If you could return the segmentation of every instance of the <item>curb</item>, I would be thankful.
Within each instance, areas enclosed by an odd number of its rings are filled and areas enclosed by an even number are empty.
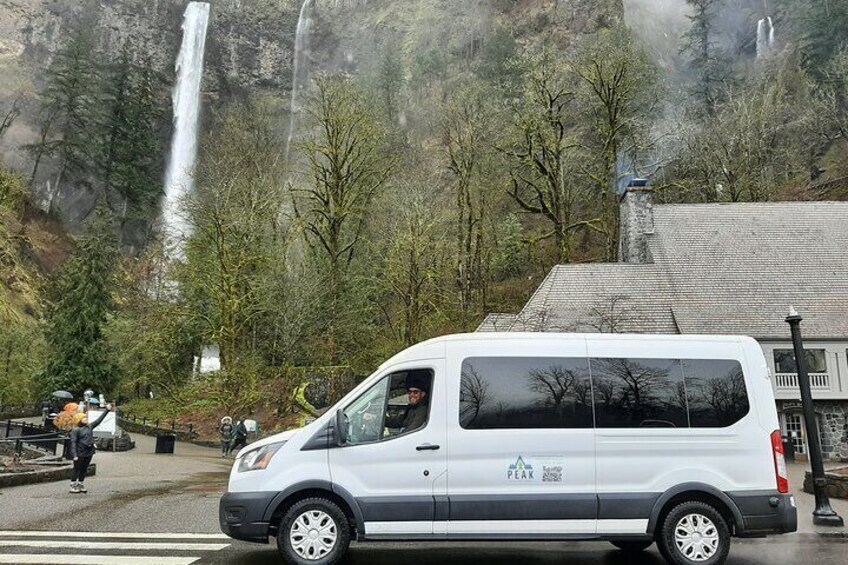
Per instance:
[[[0,474],[0,488],[4,488],[65,480],[69,480],[72,474],[73,467],[69,465],[56,469],[40,470],[28,472],[16,473],[4,473]],[[94,476],[96,473],[96,464],[92,463],[89,467],[86,476]]]
[[[844,540],[848,540],[848,531],[843,531],[838,531],[805,532],[796,532],[784,535],[792,538],[804,541],[820,541],[823,539],[838,541]]]

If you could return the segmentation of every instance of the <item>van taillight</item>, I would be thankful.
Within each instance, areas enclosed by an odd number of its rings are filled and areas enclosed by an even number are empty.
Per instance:
[[[789,493],[789,483],[787,469],[784,454],[781,432],[777,430],[771,433],[771,439],[775,468],[778,491],[783,494]]]

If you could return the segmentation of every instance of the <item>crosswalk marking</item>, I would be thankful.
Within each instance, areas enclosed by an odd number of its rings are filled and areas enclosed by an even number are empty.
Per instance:
[[[113,556],[75,555],[62,555],[46,554],[36,555],[14,554],[0,554],[0,564],[31,565],[190,565],[201,559],[197,557],[168,557],[156,556],[150,557],[117,555]]]
[[[8,530],[4,531],[0,531],[0,537],[42,537],[73,538],[134,539],[215,539],[230,540],[230,538],[224,534],[173,533],[115,532],[46,531],[21,531]]]
[[[190,565],[202,561],[204,553],[220,551],[230,546],[228,537],[220,533],[136,532],[99,532],[20,530],[0,530],[0,565],[12,564],[29,565]]]
[[[218,551],[225,548],[230,544],[210,543],[168,543],[146,542],[107,542],[85,541],[37,540],[0,540],[0,547],[62,548],[66,549],[95,550],[121,550],[125,551],[148,550],[181,551]]]

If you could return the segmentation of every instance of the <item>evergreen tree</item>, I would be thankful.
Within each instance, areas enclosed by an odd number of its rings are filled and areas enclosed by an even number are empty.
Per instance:
[[[400,96],[405,82],[404,71],[404,65],[399,48],[395,46],[390,46],[382,59],[380,64],[378,81],[380,93],[386,112],[389,123],[396,124],[400,110]]]
[[[685,45],[684,51],[690,53],[690,67],[695,76],[694,80],[693,93],[700,102],[701,112],[709,116],[714,115],[722,85],[729,76],[729,62],[723,57],[719,47],[715,45],[713,38],[714,28],[713,23],[721,0],[686,0],[691,8],[691,15],[687,16],[691,23],[690,29],[684,34]]]
[[[36,160],[32,175],[34,180],[42,156],[49,156],[57,159],[58,176],[51,199],[51,207],[60,190],[61,184],[68,174],[81,175],[91,172],[96,160],[96,143],[91,142],[95,138],[100,121],[101,101],[99,71],[95,49],[94,26],[83,22],[76,28],[66,44],[59,50],[46,72],[46,88],[41,92],[42,132],[40,141],[28,148],[35,154]]]
[[[114,285],[114,273],[118,257],[116,240],[109,224],[103,214],[99,213],[78,242],[78,250],[68,261],[55,284],[53,302],[48,310],[46,335],[48,344],[51,349],[42,383],[45,389],[65,389],[79,395],[87,386],[102,391],[109,391],[116,383],[116,372],[113,367],[103,333],[104,326],[113,308],[112,292]]]
[[[139,65],[134,62],[130,43],[126,43],[108,78],[105,90],[109,109],[103,126],[100,169],[100,173],[107,196],[118,196],[118,204],[112,206],[120,216],[122,224],[132,218],[149,219],[157,205],[160,192],[159,165],[163,156],[158,131],[162,116],[162,109],[157,96],[160,81],[153,69],[149,59]]]
[[[805,68],[816,78],[823,79],[827,65],[848,43],[846,32],[848,28],[848,2],[828,0],[779,0],[778,6],[788,31],[797,43]]]

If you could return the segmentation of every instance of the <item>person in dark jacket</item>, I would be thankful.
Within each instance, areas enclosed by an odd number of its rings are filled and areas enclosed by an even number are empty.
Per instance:
[[[426,423],[428,418],[429,406],[428,389],[429,391],[429,375],[425,373],[416,371],[411,371],[406,379],[407,394],[409,406],[402,424],[402,433],[409,432],[423,427]]]
[[[237,453],[239,449],[246,446],[247,444],[248,431],[243,420],[239,420],[235,425],[233,433],[233,441],[231,450]]]
[[[222,450],[222,457],[227,457],[232,452],[234,427],[232,423],[232,417],[226,416],[221,419],[221,424],[219,428],[219,433],[221,438]]]
[[[111,404],[107,404],[106,408],[95,422],[89,423],[86,415],[79,421],[78,426],[70,432],[70,454],[73,460],[74,466],[71,479],[70,493],[87,493],[84,483],[88,467],[95,453],[95,443],[93,430],[100,425],[106,416],[111,410]]]

